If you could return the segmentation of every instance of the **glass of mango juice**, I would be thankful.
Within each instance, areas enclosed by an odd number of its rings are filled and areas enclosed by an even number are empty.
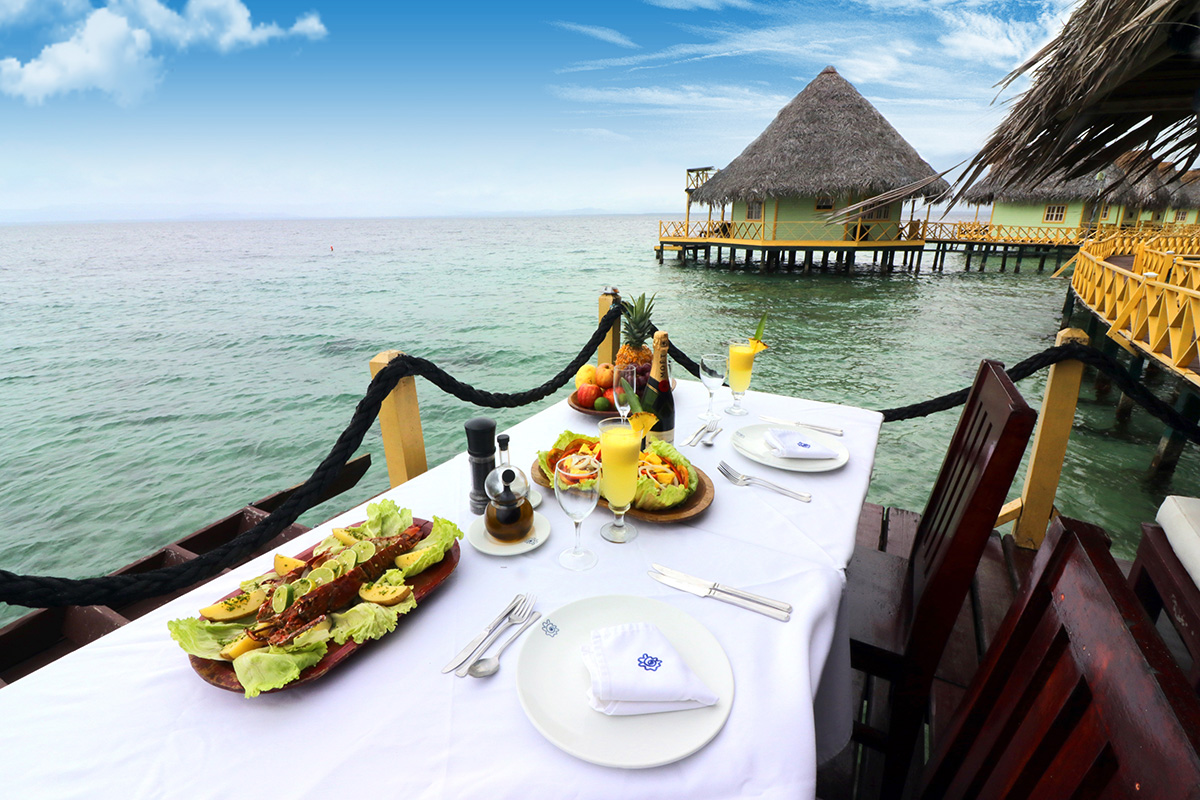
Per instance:
[[[725,409],[725,413],[737,416],[745,415],[749,413],[741,406],[741,401],[750,384],[755,352],[754,344],[748,339],[736,339],[729,342],[728,359],[728,375],[727,380],[733,395],[734,403]]]
[[[601,492],[615,516],[614,520],[601,528],[601,536],[609,542],[622,543],[631,541],[637,536],[637,530],[632,524],[625,521],[624,516],[634,500],[638,478],[638,461],[641,448],[641,436],[626,419],[610,418],[599,421],[602,466],[601,471]]]

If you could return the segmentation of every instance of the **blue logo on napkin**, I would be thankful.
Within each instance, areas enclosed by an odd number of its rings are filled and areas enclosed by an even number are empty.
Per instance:
[[[638,660],[638,665],[642,668],[648,671],[656,671],[663,663],[661,659],[647,654],[642,654]]]
[[[799,446],[806,449],[811,449],[811,444],[797,439],[796,444]]]
[[[559,632],[559,628],[551,620],[547,619],[542,622],[541,628],[545,634],[553,638]]]

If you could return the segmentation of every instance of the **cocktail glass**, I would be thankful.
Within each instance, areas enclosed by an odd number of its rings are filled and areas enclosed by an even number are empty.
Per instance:
[[[714,410],[714,403],[715,391],[723,385],[727,376],[728,368],[728,360],[726,354],[703,354],[701,358],[699,368],[700,380],[708,392],[709,398],[708,411],[699,418],[710,422],[718,420],[720,416]]]
[[[564,550],[558,556],[559,563],[568,570],[581,571],[589,569],[597,563],[597,554],[581,547],[581,528],[583,520],[590,515],[597,504],[600,493],[600,467],[593,459],[572,455],[560,459],[556,464],[554,476],[554,489],[556,498],[564,513],[573,521],[575,528],[575,545]]]
[[[641,448],[641,437],[625,419],[611,418],[599,422],[602,466],[601,471],[601,491],[615,517],[614,521],[603,526],[600,531],[602,538],[615,543],[625,543],[633,540],[637,534],[637,529],[623,518],[634,500],[638,478],[638,461]]]
[[[741,400],[750,385],[754,358],[754,350],[751,342],[747,339],[736,339],[729,342],[728,357],[728,380],[734,399],[734,403],[725,409],[725,413],[737,416],[745,415],[749,413],[741,406]]]
[[[631,364],[616,369],[614,373],[613,393],[614,397],[614,404],[622,420],[628,419],[631,408],[631,399],[630,392],[636,393],[637,381],[637,365]]]

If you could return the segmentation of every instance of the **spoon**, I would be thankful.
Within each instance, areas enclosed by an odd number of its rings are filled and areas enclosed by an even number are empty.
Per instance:
[[[507,647],[511,644],[534,622],[541,617],[540,612],[534,612],[521,627],[504,642],[494,656],[478,660],[472,664],[468,671],[469,676],[480,678],[491,676],[499,670],[500,662],[499,657]]]
[[[724,429],[719,427],[711,431],[701,440],[701,444],[707,446],[711,446],[714,444],[716,436]]]

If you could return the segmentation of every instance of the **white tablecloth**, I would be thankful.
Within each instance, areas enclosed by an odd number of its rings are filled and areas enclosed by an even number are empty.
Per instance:
[[[567,572],[555,562],[574,530],[548,490],[540,511],[553,522],[548,544],[520,557],[501,558],[480,554],[464,541],[457,573],[391,634],[315,683],[250,700],[201,682],[166,631],[166,620],[192,615],[244,579],[272,569],[266,555],[0,690],[0,769],[6,798],[144,797],[215,798],[354,796],[421,798],[653,798],[812,797],[817,761],[838,752],[850,732],[848,642],[838,620],[844,577],[873,464],[881,416],[873,411],[750,392],[744,400],[750,411],[843,427],[851,461],[834,473],[796,474],[772,470],[740,456],[730,445],[731,431],[758,418],[726,416],[717,445],[683,450],[717,485],[712,507],[690,523],[660,526],[635,520],[641,535],[629,546],[603,542],[596,531],[611,515],[599,508],[584,524],[585,543],[599,554],[598,567],[583,573]],[[519,643],[506,654],[500,673],[488,680],[458,679],[439,670],[516,592],[534,592],[544,614],[580,598],[611,593],[657,598],[690,614],[711,631],[729,656],[737,688],[728,724],[707,747],[680,762],[647,770],[624,770],[587,764],[557,749],[537,732],[521,710],[515,687]],[[385,494],[421,517],[448,516],[466,530],[470,523],[466,456],[460,456]],[[645,575],[653,561],[790,602],[797,609],[788,623],[664,587]],[[592,421],[560,403],[511,428],[513,462],[523,469],[565,429],[592,431]],[[716,470],[720,460],[814,495],[807,505],[763,489],[730,485]],[[679,381],[678,442],[698,427],[707,395],[695,381]],[[361,506],[337,517],[285,548],[290,555],[323,538],[331,527],[364,519]]]

